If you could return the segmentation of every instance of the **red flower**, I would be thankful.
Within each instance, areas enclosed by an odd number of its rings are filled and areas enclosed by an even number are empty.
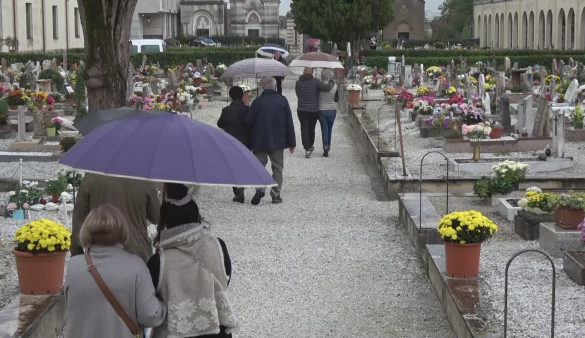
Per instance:
[[[51,95],[49,95],[48,97],[47,95],[46,102],[48,104],[52,104],[56,102],[55,98]]]

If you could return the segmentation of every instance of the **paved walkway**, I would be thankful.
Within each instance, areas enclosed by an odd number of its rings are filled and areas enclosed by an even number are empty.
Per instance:
[[[285,153],[284,183],[282,192],[283,204],[272,205],[268,193],[259,206],[249,204],[254,191],[246,190],[246,204],[232,202],[231,188],[202,187],[198,195],[198,203],[204,218],[212,224],[212,230],[226,241],[232,258],[234,272],[230,289],[232,303],[238,316],[240,325],[236,337],[453,337],[443,312],[403,227],[398,226],[398,207],[396,202],[381,201],[376,198],[377,180],[370,175],[343,119],[338,116],[334,129],[330,158],[322,157],[319,125],[317,132],[316,150],[312,158],[306,160],[301,146],[293,79],[286,79],[284,93],[290,101],[297,134],[297,151],[292,155]],[[219,116],[208,113],[199,114],[205,122],[214,123]]]

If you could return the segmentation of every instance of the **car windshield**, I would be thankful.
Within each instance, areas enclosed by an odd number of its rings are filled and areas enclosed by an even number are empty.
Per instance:
[[[138,52],[138,47],[134,45],[130,45],[130,53],[132,53],[133,54]]]
[[[144,53],[160,52],[160,48],[159,45],[142,45],[141,52]]]

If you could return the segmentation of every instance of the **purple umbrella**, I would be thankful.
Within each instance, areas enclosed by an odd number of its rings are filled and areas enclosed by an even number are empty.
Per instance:
[[[114,121],[95,129],[73,147],[61,158],[60,163],[74,168],[96,173],[114,176],[143,179],[155,181],[208,185],[223,185],[244,187],[275,186],[275,182],[259,161],[248,149],[232,136],[216,128],[173,113],[153,116],[142,115]]]

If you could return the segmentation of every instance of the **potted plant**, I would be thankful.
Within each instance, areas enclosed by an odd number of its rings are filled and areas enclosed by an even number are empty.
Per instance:
[[[362,89],[362,87],[358,84],[349,84],[346,88],[348,92],[349,101],[351,107],[358,107],[359,105],[360,97],[360,93]]]
[[[17,110],[19,105],[24,105],[26,102],[24,98],[23,99],[24,93],[24,92],[18,88],[13,88],[15,89],[11,89],[6,97],[6,101],[9,105],[12,110]]]
[[[555,207],[554,211],[555,223],[562,228],[567,229],[577,229],[578,224],[582,222],[585,217],[585,192],[578,192],[570,191],[566,193],[557,194],[553,195],[552,204]]]
[[[571,124],[571,128],[566,128],[565,133],[566,139],[572,141],[585,141],[584,116],[582,107],[579,103],[571,113],[570,112],[569,119]]]
[[[491,133],[491,129],[489,124],[479,123],[472,125],[463,124],[462,129],[462,134],[470,139],[473,149],[473,155],[472,159],[477,162],[480,158],[480,140],[484,138]]]
[[[471,278],[476,277],[479,271],[479,263],[481,243],[490,238],[498,229],[497,225],[478,211],[474,210],[467,210],[465,211],[456,211],[442,217],[438,226],[438,232],[440,236],[445,242],[446,275],[450,277]]]
[[[16,219],[25,219],[25,213],[29,206],[30,195],[28,190],[21,187],[21,189],[17,191],[9,191],[8,196],[9,194],[9,202],[7,206],[8,211],[12,212],[12,217]]]
[[[61,125],[63,121],[62,118],[57,116],[51,119],[51,124],[47,126],[47,136],[52,137],[58,135]]]
[[[71,232],[61,224],[51,220],[44,218],[32,221],[20,227],[15,233],[14,240],[16,246],[13,252],[15,257],[21,293],[38,295],[59,293],[63,283],[65,256],[66,251],[70,248],[71,242]]]
[[[500,121],[496,121],[491,125],[492,129],[489,136],[492,139],[498,139],[502,137],[504,128],[503,127],[499,122]]]
[[[554,217],[552,213],[554,210],[552,203],[553,195],[552,193],[544,192],[538,187],[530,187],[526,189],[525,196],[516,203],[521,208],[517,213],[514,219],[514,225],[515,231],[519,236],[525,240],[535,240],[539,238],[540,223],[554,222]]]

